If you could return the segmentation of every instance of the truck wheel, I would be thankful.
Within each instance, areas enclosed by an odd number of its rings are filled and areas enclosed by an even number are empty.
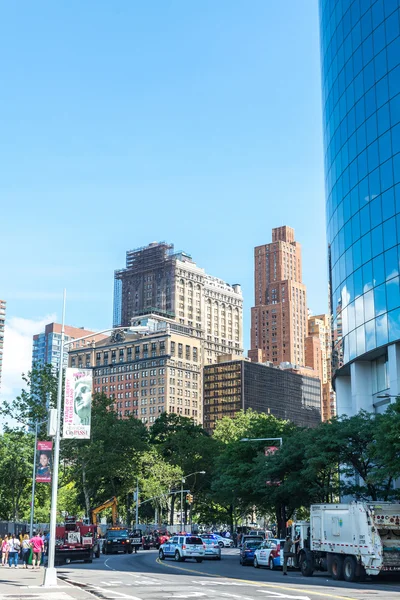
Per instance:
[[[353,582],[358,579],[357,574],[357,564],[356,559],[352,556],[348,556],[344,559],[343,566],[343,577],[346,582]]]
[[[332,557],[331,564],[332,578],[335,580],[343,580],[343,558],[339,555],[335,555]]]
[[[308,577],[312,576],[314,571],[314,570],[311,559],[312,558],[308,558],[306,554],[304,552],[300,555],[299,559],[300,569],[303,576]]]
[[[100,548],[98,548],[95,554],[96,559],[97,558],[100,558]]]

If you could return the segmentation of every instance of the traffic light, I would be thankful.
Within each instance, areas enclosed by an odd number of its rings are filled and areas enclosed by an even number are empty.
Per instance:
[[[186,496],[186,501],[190,504],[194,503],[193,502],[193,495],[189,493]]]

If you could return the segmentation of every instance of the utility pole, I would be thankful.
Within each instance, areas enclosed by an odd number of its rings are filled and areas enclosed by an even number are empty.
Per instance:
[[[34,537],[33,536],[33,532],[34,510],[35,490],[36,476],[36,471],[37,449],[38,427],[38,422],[35,423],[35,432],[34,455],[34,461],[33,465],[32,484],[31,501],[30,524],[30,538]]]
[[[136,531],[138,529],[139,521],[138,511],[139,505],[139,488],[138,481],[137,479],[136,494],[136,500],[135,519],[135,527]]]

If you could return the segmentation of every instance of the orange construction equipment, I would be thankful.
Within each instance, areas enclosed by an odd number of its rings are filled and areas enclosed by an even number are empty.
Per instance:
[[[114,496],[97,507],[92,510],[92,523],[98,526],[98,514],[104,510],[111,507],[112,511],[112,523],[113,527],[117,526],[117,510],[118,502],[116,496]]]

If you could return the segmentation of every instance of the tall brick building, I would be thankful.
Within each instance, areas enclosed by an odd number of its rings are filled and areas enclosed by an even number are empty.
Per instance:
[[[278,366],[282,361],[302,366],[306,365],[305,345],[304,341],[308,334],[307,321],[307,309],[306,288],[302,281],[302,270],[301,247],[299,243],[295,241],[293,229],[287,226],[272,229],[272,242],[255,248],[254,255],[255,299],[255,305],[251,310],[251,349],[248,356],[254,361],[270,362]]]
[[[331,319],[329,314],[323,314],[308,317],[308,336],[305,341],[306,347],[306,364],[320,370],[320,375],[322,394],[322,401],[321,406],[322,420],[328,420],[336,414],[336,402],[335,393],[332,386],[332,367],[331,363],[332,357],[332,348]]]

